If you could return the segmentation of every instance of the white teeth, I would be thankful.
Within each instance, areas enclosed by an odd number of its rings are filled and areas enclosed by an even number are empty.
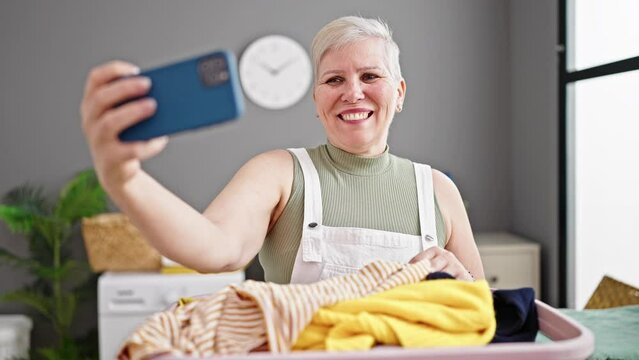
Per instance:
[[[369,112],[360,112],[362,113],[357,113],[341,114],[342,119],[348,121],[352,121],[365,119],[369,116]]]

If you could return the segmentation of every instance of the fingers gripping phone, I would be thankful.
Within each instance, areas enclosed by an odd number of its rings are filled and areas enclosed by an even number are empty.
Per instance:
[[[153,116],[126,129],[119,134],[119,138],[123,141],[147,140],[157,137],[226,122],[241,116],[244,110],[244,103],[238,76],[235,56],[229,51],[221,50],[169,65],[142,72],[141,75],[151,78],[151,88],[147,96],[154,98],[157,103],[156,111]]]

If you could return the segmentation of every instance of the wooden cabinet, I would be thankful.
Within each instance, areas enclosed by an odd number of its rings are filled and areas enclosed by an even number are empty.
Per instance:
[[[532,287],[535,291],[536,297],[541,298],[540,279],[540,245],[529,240],[516,235],[504,232],[497,232],[493,233],[476,233],[475,238],[483,263],[485,275],[491,287],[499,289],[512,289],[524,287]]]

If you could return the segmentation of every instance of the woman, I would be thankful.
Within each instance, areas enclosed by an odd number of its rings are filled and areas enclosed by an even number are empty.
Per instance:
[[[259,251],[267,282],[310,282],[354,271],[372,260],[381,259],[407,262],[428,259],[435,270],[445,271],[459,279],[483,278],[483,268],[460,195],[453,182],[440,172],[388,154],[388,131],[395,114],[402,111],[406,89],[399,65],[399,51],[387,25],[377,20],[344,16],[328,24],[316,35],[312,47],[315,78],[313,93],[317,114],[326,131],[327,144],[314,149],[274,150],[258,155],[244,164],[223,190],[201,214],[166,189],[141,168],[140,162],[159,153],[167,143],[167,137],[131,144],[119,142],[117,135],[122,130],[152,115],[157,105],[150,97],[114,108],[125,99],[146,95],[150,86],[148,79],[133,77],[114,82],[118,78],[137,74],[139,70],[133,65],[118,61],[96,67],[89,75],[81,108],[83,127],[100,181],[112,199],[162,254],[186,266],[202,272],[230,271],[244,267]]]

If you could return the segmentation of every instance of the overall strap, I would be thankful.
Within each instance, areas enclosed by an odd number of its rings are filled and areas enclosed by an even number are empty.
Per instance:
[[[434,245],[438,244],[436,225],[436,220],[434,192],[432,177],[432,170],[429,165],[414,163],[417,188],[420,229],[423,250]]]
[[[321,261],[322,215],[322,203],[321,190],[319,176],[315,167],[305,148],[292,148],[287,150],[290,150],[297,158],[301,167],[304,179],[304,209],[303,222],[302,241],[300,245],[302,249],[303,260],[314,262]]]

